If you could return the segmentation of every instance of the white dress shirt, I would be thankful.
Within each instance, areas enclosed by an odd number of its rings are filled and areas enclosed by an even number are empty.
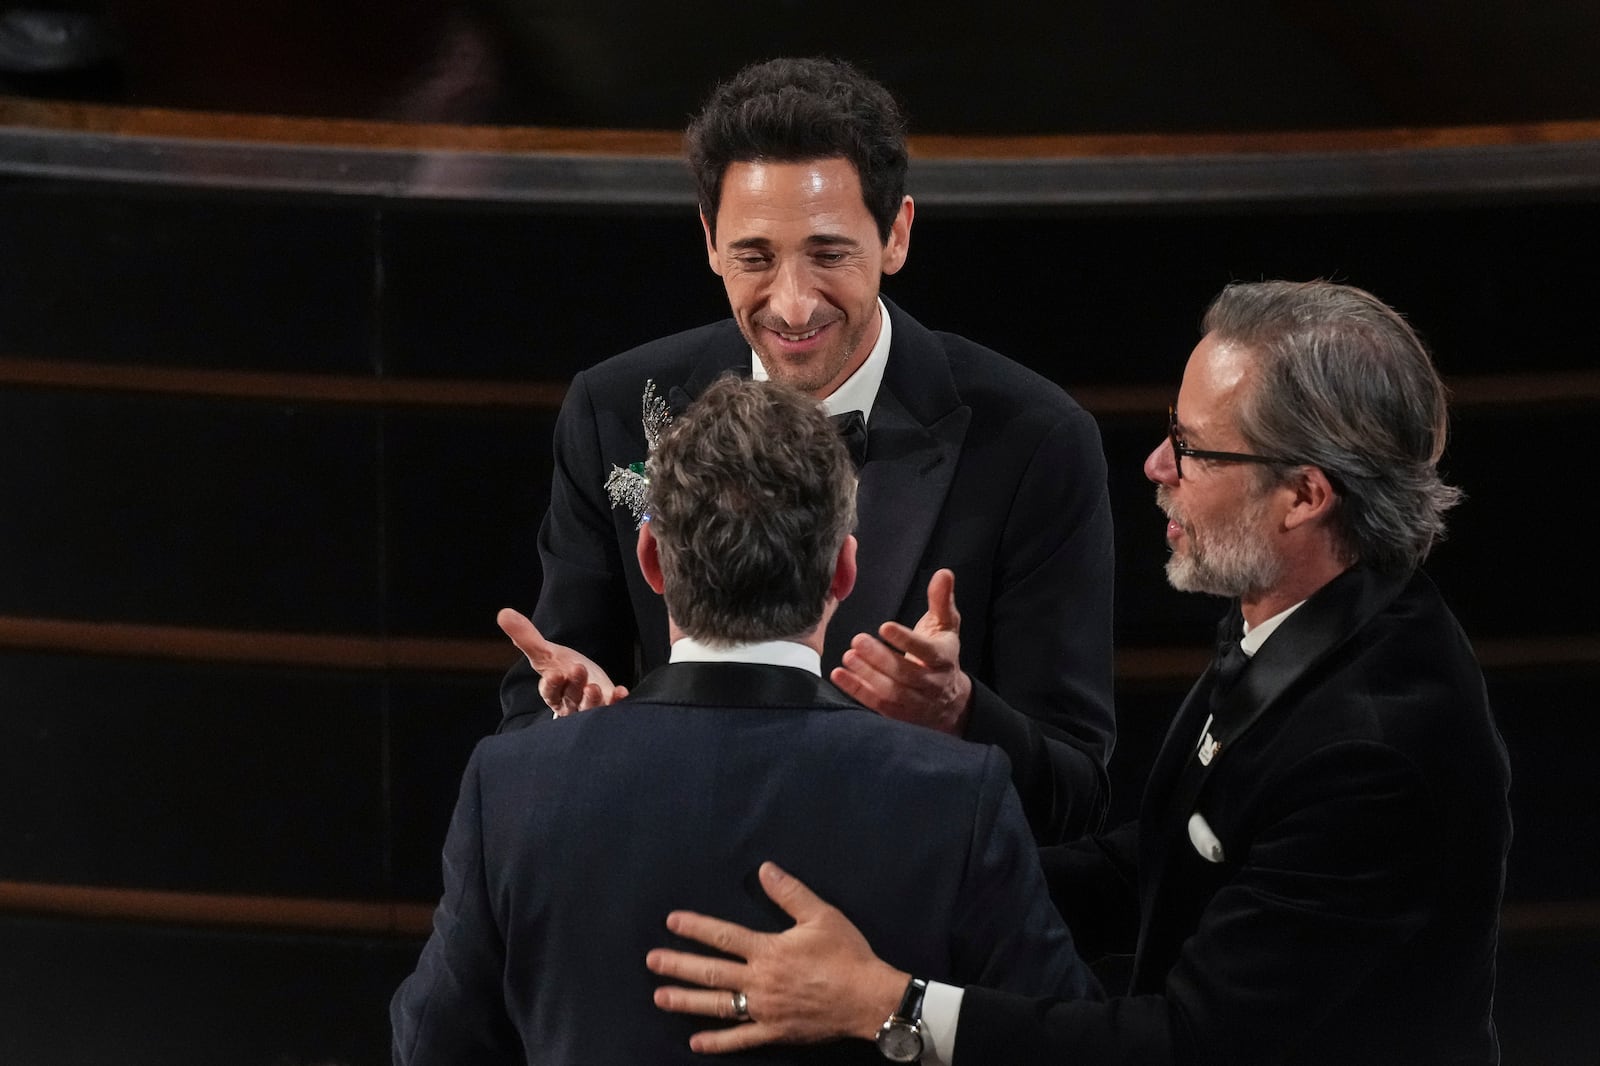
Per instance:
[[[857,370],[820,403],[825,414],[834,415],[858,411],[868,420],[885,371],[892,333],[890,320],[881,298],[877,302],[881,326],[877,340],[867,358]],[[758,357],[752,349],[752,379],[760,381],[768,380],[768,373]]]

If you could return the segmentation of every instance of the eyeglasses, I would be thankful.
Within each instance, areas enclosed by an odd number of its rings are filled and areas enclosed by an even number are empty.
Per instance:
[[[1247,462],[1267,464],[1299,465],[1300,461],[1296,460],[1253,454],[1195,449],[1187,445],[1180,435],[1175,404],[1169,405],[1169,439],[1173,450],[1174,462],[1178,478],[1182,479],[1183,475],[1181,462],[1183,457],[1231,462]]]

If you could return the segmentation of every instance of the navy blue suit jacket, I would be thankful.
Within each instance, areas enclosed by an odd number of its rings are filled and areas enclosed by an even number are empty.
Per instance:
[[[859,582],[830,625],[823,661],[825,671],[837,665],[851,638],[892,619],[911,626],[926,610],[926,585],[937,568],[952,568],[961,623],[962,665],[977,683],[966,739],[999,745],[1007,754],[1029,821],[1041,843],[1068,839],[1101,827],[1108,798],[1105,771],[1115,732],[1112,704],[1112,529],[1103,452],[1096,422],[1057,386],[1008,359],[953,334],[931,332],[887,301],[893,337],[884,378],[869,420],[869,445],[859,484]],[[750,347],[731,319],[649,343],[578,374],[570,386],[556,427],[550,508],[538,538],[544,580],[533,619],[549,639],[583,651],[623,684],[667,661],[668,645],[665,608],[637,571],[635,516],[611,505],[603,486],[609,471],[646,458],[640,406],[646,381],[654,381],[659,395],[693,398],[722,372],[749,373]],[[532,670],[519,661],[501,689],[506,729],[548,720]]]
[[[804,670],[732,664],[672,664],[653,672],[620,704],[551,722],[547,728],[486,737],[470,760],[444,853],[445,891],[416,971],[399,989],[392,1005],[396,1063],[691,1063],[687,1037],[708,1022],[660,1012],[651,1001],[658,979],[643,966],[647,950],[674,942],[663,925],[669,910],[686,907],[772,931],[791,924],[755,883],[760,861],[773,859],[851,916],[885,959],[922,976],[1076,997],[1098,993],[1047,893],[1036,852],[999,752],[876,716]],[[758,1060],[882,1062],[869,1043],[843,1042],[816,1048],[775,1049]]]

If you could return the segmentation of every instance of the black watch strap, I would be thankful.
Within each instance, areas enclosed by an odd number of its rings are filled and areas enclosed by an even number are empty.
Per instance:
[[[923,1003],[928,983],[926,979],[911,977],[895,1016],[909,1023],[919,1023],[922,1017]]]
[[[908,983],[900,1004],[893,1014],[884,1022],[877,1035],[876,1042],[880,1053],[892,1063],[919,1063],[925,1048],[921,1030],[921,1020],[924,997],[928,982],[919,978],[911,978]]]

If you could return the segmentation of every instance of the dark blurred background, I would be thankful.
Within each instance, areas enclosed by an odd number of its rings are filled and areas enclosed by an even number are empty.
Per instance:
[[[927,324],[980,339],[1065,385],[1100,419],[1118,525],[1116,814],[1129,815],[1167,718],[1202,665],[1218,603],[1166,589],[1162,525],[1138,466],[1159,435],[1203,306],[1230,279],[1333,277],[1369,288],[1407,313],[1432,344],[1457,401],[1446,471],[1469,495],[1429,566],[1478,647],[1514,765],[1514,818],[1498,1010],[1508,1064],[1590,1066],[1600,1048],[1600,816],[1592,764],[1600,746],[1600,630],[1585,485],[1600,387],[1592,307],[1600,232],[1600,5],[1482,3],[959,4],[482,2],[268,0],[248,5],[84,1],[0,6],[0,583],[0,1063],[376,1064],[387,1060],[387,997],[415,960],[439,886],[438,850],[467,753],[498,722],[497,679],[513,654],[492,623],[500,605],[532,606],[554,410],[571,373],[627,346],[723,315],[673,138],[715,79],[769,54],[828,53],[855,60],[899,94],[923,143],[911,174],[919,205],[909,265],[884,291]]]
[[[13,27],[0,37],[0,61],[20,88],[142,106],[351,118],[678,130],[713,81],[748,61],[776,54],[831,54],[857,61],[897,90],[919,133],[1190,132],[1583,120],[1600,115],[1600,79],[1593,74],[1600,8],[1582,0],[1508,2],[1255,0],[1017,3],[892,2],[864,5],[843,0],[692,0],[670,5],[591,0],[265,0],[245,5],[209,5],[187,0],[46,0],[0,7]],[[80,56],[31,75],[3,57],[29,52],[37,58]],[[20,15],[68,15],[29,33]]]

